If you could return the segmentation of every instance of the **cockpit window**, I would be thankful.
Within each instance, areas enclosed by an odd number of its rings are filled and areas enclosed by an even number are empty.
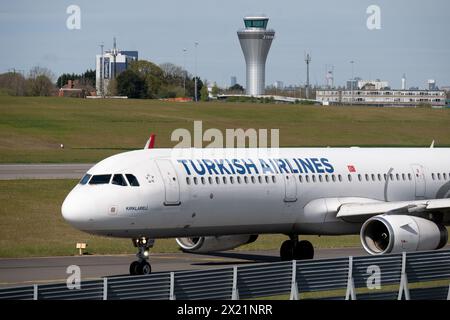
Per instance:
[[[122,174],[116,174],[113,176],[112,183],[112,184],[122,186],[127,186],[125,179]]]
[[[131,187],[132,186],[139,186],[139,183],[137,179],[134,175],[130,174],[126,174],[126,177]]]
[[[110,174],[107,174],[103,175],[94,175],[89,182],[89,184],[107,184],[110,182],[111,176]]]
[[[84,185],[88,182],[92,175],[88,174],[85,174],[81,180],[80,179],[80,184],[83,185]]]

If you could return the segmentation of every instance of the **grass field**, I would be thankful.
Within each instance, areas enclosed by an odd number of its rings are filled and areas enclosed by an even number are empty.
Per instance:
[[[349,107],[331,107],[273,104],[262,104],[215,102],[181,103],[146,100],[101,100],[37,97],[18,97],[0,96],[0,163],[59,162],[96,162],[107,156],[126,150],[142,148],[151,131],[157,134],[156,146],[161,147],[170,147],[176,144],[170,141],[170,133],[177,128],[186,128],[193,132],[193,120],[203,120],[203,130],[213,127],[223,130],[227,128],[280,128],[280,146],[287,146],[427,146],[435,139],[437,146],[450,146],[450,109]],[[59,149],[62,142],[66,148]]]
[[[11,181],[0,181],[0,242],[0,257],[50,256],[57,255],[73,255],[77,253],[75,242],[88,242],[88,252],[92,254],[111,254],[136,253],[130,239],[115,239],[88,235],[73,228],[66,224],[61,215],[60,210],[62,202],[69,191],[78,181],[72,180],[15,180]],[[311,237],[304,237],[308,239],[317,247],[330,247],[359,246],[358,236],[338,237]],[[279,249],[280,243],[288,237],[280,235],[266,235],[260,237],[256,242],[239,248],[239,250],[264,249]],[[178,252],[178,247],[173,239],[162,239],[157,241],[152,252]]]

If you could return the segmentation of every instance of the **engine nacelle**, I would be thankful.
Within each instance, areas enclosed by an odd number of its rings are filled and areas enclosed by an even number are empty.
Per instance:
[[[182,251],[186,252],[199,253],[205,253],[209,252],[230,250],[242,245],[254,242],[257,239],[258,235],[226,235],[222,236],[193,237],[177,238],[176,239],[177,244],[181,247]]]
[[[388,253],[407,252],[411,251],[432,250],[441,248],[447,243],[448,237],[448,233],[445,227],[427,219],[419,217],[406,215],[395,215],[381,214],[373,217],[367,220],[363,225],[360,232],[360,239],[365,250],[372,255],[376,255]]]

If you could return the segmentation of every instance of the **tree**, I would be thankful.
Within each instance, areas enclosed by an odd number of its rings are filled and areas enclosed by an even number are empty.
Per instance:
[[[132,61],[128,69],[139,75],[146,83],[147,88],[147,92],[146,96],[150,98],[155,98],[157,97],[162,85],[164,84],[163,80],[164,76],[163,70],[158,66],[150,61],[142,60]]]
[[[127,96],[130,98],[146,98],[148,93],[148,88],[146,80],[139,74],[130,69],[128,69],[118,75],[116,79],[117,85],[117,93],[120,95]]]
[[[230,87],[229,90],[230,91],[244,92],[244,88],[239,84],[236,83],[236,84]]]
[[[29,78],[27,81],[27,91],[28,95],[35,96],[50,96],[55,88],[53,84],[49,78],[45,75],[41,74],[41,75],[36,76],[36,78]]]
[[[23,74],[12,72],[7,72],[9,73],[0,74],[0,89],[6,93],[10,95],[17,96],[21,96],[25,95],[26,91],[26,79],[21,75]]]
[[[209,99],[209,94],[207,85],[207,81],[205,80],[203,85],[200,91],[200,97],[201,101],[208,101]]]
[[[187,96],[194,98],[195,96],[194,91],[195,93],[195,78],[193,78],[186,82],[186,88]],[[203,86],[203,82],[201,81],[199,77],[197,77],[197,97],[200,98],[201,94],[201,90]]]
[[[110,79],[108,83],[107,90],[106,89],[106,94],[109,96],[116,96],[118,95],[117,88],[117,79]]]
[[[220,90],[216,83],[214,81],[214,84],[211,90],[211,92],[212,96],[217,97],[218,93],[219,95]]]

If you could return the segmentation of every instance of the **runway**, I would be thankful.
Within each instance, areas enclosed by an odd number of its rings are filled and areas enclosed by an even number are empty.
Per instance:
[[[29,179],[80,179],[86,171],[90,169],[95,164],[0,164],[0,180]]]
[[[115,255],[113,256],[84,256],[62,257],[25,258],[11,259],[0,259],[0,287],[7,287],[58,282],[65,282],[68,275],[66,271],[68,266],[75,265],[80,267],[82,280],[95,279],[105,277],[129,275],[129,264],[137,258],[133,255]],[[233,251],[210,254],[193,254],[181,253],[150,254],[150,262],[152,266],[152,272],[157,272],[217,268],[221,268],[238,265],[257,263],[264,263],[280,261],[278,249],[274,251]],[[315,259],[367,255],[362,248],[344,248],[342,249],[316,249]]]

